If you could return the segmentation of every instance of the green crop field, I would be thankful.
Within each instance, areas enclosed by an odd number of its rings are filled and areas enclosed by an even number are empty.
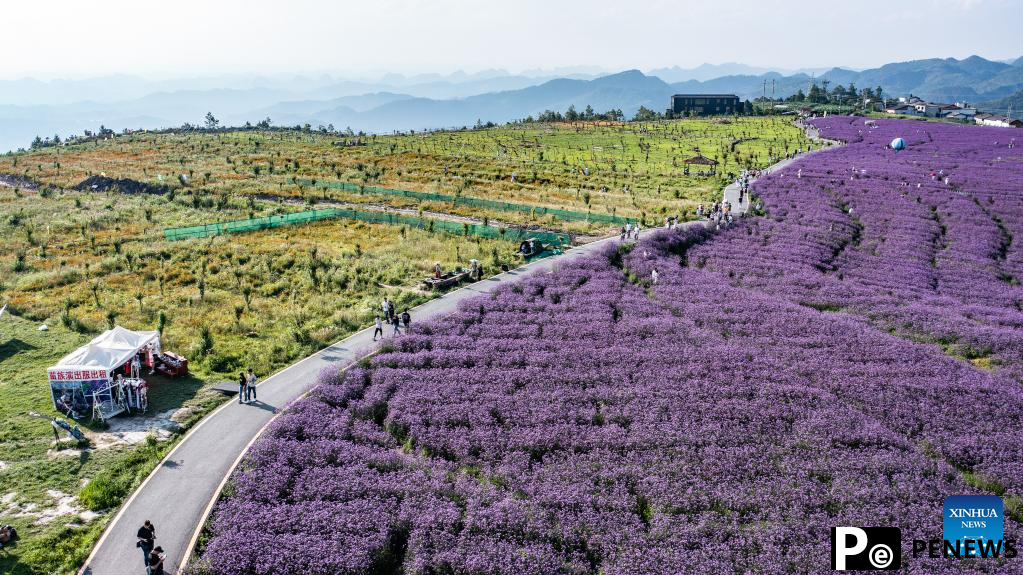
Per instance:
[[[774,159],[807,145],[806,137],[784,117],[727,118],[630,123],[518,124],[491,129],[364,137],[365,146],[334,146],[337,137],[314,132],[262,131],[158,134],[138,133],[0,158],[0,173],[16,174],[65,187],[74,186],[92,174],[131,179],[148,184],[170,186],[192,197],[197,204],[218,205],[255,197],[310,204],[331,201],[398,205],[524,224],[540,224],[582,233],[588,227],[553,221],[536,221],[524,216],[434,202],[413,203],[392,197],[354,194],[324,186],[331,181],[483,198],[541,206],[657,220],[661,215],[690,213],[697,203],[713,200],[729,172],[739,172],[743,167],[768,165]],[[716,177],[699,176],[697,165],[685,176],[683,160],[698,154],[720,161]],[[187,177],[187,187],[181,185],[181,176]]]
[[[0,187],[0,304],[10,304],[0,321],[0,454],[0,516],[18,528],[23,540],[0,552],[0,573],[73,573],[117,507],[182,432],[224,399],[209,388],[251,365],[260,374],[267,374],[368,325],[385,294],[402,309],[434,297],[416,286],[438,260],[446,269],[479,258],[491,273],[512,260],[517,244],[501,235],[483,237],[409,225],[410,217],[496,228],[515,226],[574,234],[579,240],[612,232],[619,216],[659,226],[665,214],[691,217],[695,204],[717,200],[728,173],[761,166],[808,144],[800,130],[781,118],[736,118],[635,123],[519,124],[490,129],[367,137],[357,146],[335,146],[336,135],[284,130],[132,134],[0,156],[0,175],[18,176]],[[44,369],[115,322],[130,329],[162,329],[164,347],[189,357],[194,377],[184,381],[154,381],[150,396],[152,420],[174,420],[158,441],[112,441],[109,430],[88,429],[97,447],[85,451],[55,441],[48,421],[29,414],[54,415]],[[283,214],[328,207],[401,214],[403,225],[340,219],[183,241],[167,241],[164,229]],[[699,175],[700,165],[685,176],[683,160],[698,153],[720,161],[716,175]],[[432,193],[432,197],[355,191],[342,184]],[[91,176],[130,179],[117,185],[77,186]],[[558,217],[542,208],[614,217]]]

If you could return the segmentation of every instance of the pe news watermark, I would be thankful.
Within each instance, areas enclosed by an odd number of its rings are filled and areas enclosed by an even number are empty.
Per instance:
[[[917,559],[925,551],[928,558],[967,558],[971,559],[1000,558],[1010,559],[1017,557],[1016,540],[1004,540],[1003,516],[1004,506],[1000,497],[992,495],[954,495],[946,498],[943,507],[943,538],[939,539],[913,541],[912,556]],[[902,545],[901,529],[894,527],[842,527],[831,528],[831,568],[838,571],[867,570],[897,570],[901,567]]]
[[[851,570],[897,570],[901,565],[901,530],[896,527],[831,527],[831,569],[840,571]]]

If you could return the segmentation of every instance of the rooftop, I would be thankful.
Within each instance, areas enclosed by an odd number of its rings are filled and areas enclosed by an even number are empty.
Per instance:
[[[721,98],[739,98],[734,94],[707,94],[689,93],[687,94],[676,94],[671,97],[675,98],[686,97]]]

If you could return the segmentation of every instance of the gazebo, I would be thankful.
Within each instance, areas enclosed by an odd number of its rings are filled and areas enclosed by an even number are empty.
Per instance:
[[[715,166],[719,163],[717,161],[706,157],[702,155],[698,154],[698,155],[685,159],[683,163],[687,165],[702,165]]]

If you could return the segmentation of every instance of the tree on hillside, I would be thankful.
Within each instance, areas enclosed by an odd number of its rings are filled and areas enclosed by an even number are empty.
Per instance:
[[[213,112],[208,112],[205,117],[205,128],[208,130],[215,130],[219,127],[220,121],[211,113]]]
[[[812,103],[826,103],[826,97],[822,94],[822,90],[815,83],[810,89],[806,99]]]
[[[633,118],[633,121],[651,121],[660,119],[660,114],[643,106],[641,106]]]

